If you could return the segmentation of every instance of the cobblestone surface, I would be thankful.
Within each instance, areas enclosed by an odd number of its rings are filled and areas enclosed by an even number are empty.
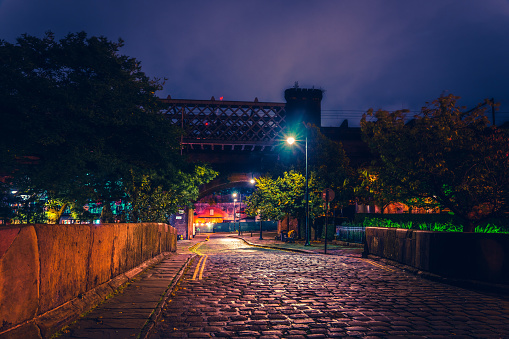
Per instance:
[[[406,272],[355,256],[332,256],[296,253],[263,249],[249,246],[238,238],[211,238],[196,250],[201,256],[196,257],[164,311],[150,338],[195,338],[214,337],[245,338],[326,338],[330,337],[403,338],[509,338],[509,303],[502,299],[424,279]]]

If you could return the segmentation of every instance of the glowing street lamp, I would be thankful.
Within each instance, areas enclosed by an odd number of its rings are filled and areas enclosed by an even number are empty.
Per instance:
[[[306,237],[305,246],[310,246],[309,235],[309,221],[308,223],[309,215],[309,207],[308,184],[308,142],[307,131],[306,129],[305,146],[305,223]],[[293,145],[296,141],[297,140],[293,137],[288,137],[286,141],[287,141],[288,144]]]

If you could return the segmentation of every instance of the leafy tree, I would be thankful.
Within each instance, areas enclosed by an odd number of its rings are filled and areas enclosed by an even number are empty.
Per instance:
[[[199,192],[199,186],[212,180],[218,173],[204,165],[196,165],[193,173],[178,172],[178,182],[169,189],[165,189],[148,175],[143,175],[137,178],[133,173],[131,182],[127,186],[127,195],[131,205],[130,216],[130,220],[137,221],[167,222],[170,215],[176,212],[178,207],[190,206],[190,202],[197,199]]]
[[[351,168],[349,159],[345,151],[341,142],[334,141],[329,139],[321,133],[319,128],[315,126],[310,128],[310,147],[313,151],[312,155],[309,159],[311,169],[316,173],[316,189],[320,189],[320,193],[324,188],[331,188],[335,193],[335,199],[331,202],[333,208],[341,208],[348,205],[354,199],[354,190],[356,179],[355,171]]]
[[[263,220],[281,220],[286,216],[293,216],[301,220],[305,218],[305,176],[293,170],[288,172],[284,172],[283,176],[274,179],[269,176],[260,177],[255,179],[255,185],[256,189],[253,194],[246,199],[247,213],[251,215],[255,215],[259,214]],[[321,188],[316,185],[320,182],[316,180],[314,172],[310,174],[309,183],[309,215],[311,220],[323,213],[323,202],[320,196]]]
[[[274,179],[269,176],[263,176],[261,177],[255,178],[255,185],[256,189],[250,196],[246,198],[246,213],[249,215],[259,215],[262,220],[281,220],[284,215],[278,205],[279,187],[276,183],[278,179]]]
[[[384,213],[384,209],[392,203],[399,202],[403,199],[400,193],[404,192],[395,185],[390,185],[380,177],[380,173],[372,168],[359,168],[360,183],[354,190],[357,196],[358,202],[368,205],[368,204],[373,203],[380,207],[382,214]]]
[[[313,191],[319,199],[321,199],[319,193],[326,188],[331,188],[335,193],[335,199],[330,203],[331,209],[341,209],[349,204],[354,198],[354,189],[357,179],[354,171],[351,167],[349,158],[348,158],[341,142],[331,140],[321,133],[320,129],[314,125],[307,124],[296,130],[288,131],[289,134],[295,135],[299,141],[293,149],[291,158],[286,154],[282,153],[283,164],[282,169],[288,171],[293,169],[301,173],[305,173],[305,148],[304,141],[306,132],[308,140],[308,164],[310,199],[312,206],[319,203],[311,201],[315,195],[310,195]],[[304,207],[297,214],[300,223],[305,218]],[[317,209],[317,216],[323,214],[323,207]],[[315,214],[310,206],[310,218],[314,218]],[[276,172],[275,175],[283,175]]]
[[[193,167],[188,165],[178,151],[178,131],[161,113],[161,103],[155,95],[156,91],[162,88],[162,80],[150,79],[142,72],[140,61],[118,53],[124,41],[112,42],[103,37],[88,37],[85,32],[68,35],[58,42],[52,33],[48,33],[41,39],[26,34],[18,38],[16,44],[0,41],[0,120],[6,122],[0,142],[0,175],[9,175],[9,181],[20,191],[31,191],[46,194],[48,198],[60,202],[59,212],[70,206],[81,206],[90,199],[103,202],[106,207],[113,201],[125,198],[125,192],[132,175],[149,180],[154,187],[160,187],[163,192],[178,186],[184,172],[193,173]]]
[[[354,189],[356,196],[358,202],[365,204],[375,203],[381,210],[381,215],[390,204],[397,203],[403,203],[410,208],[418,208],[433,209],[439,206],[434,199],[418,197],[414,195],[409,195],[409,192],[402,187],[397,181],[392,181],[390,177],[387,178],[383,177],[384,171],[375,166],[363,167],[358,169],[360,179],[358,184]]]
[[[507,133],[494,126],[490,126],[485,114],[487,101],[468,111],[457,105],[458,96],[449,95],[441,97],[421,110],[420,115],[415,116],[411,122],[405,124],[407,111],[396,111],[391,113],[381,110],[375,112],[371,110],[363,116],[361,123],[363,135],[375,155],[384,185],[401,188],[403,195],[435,201],[443,207],[447,208],[464,221],[464,232],[472,232],[478,224],[493,217],[499,216],[508,211],[509,198],[509,141]],[[368,117],[377,119],[369,122]]]

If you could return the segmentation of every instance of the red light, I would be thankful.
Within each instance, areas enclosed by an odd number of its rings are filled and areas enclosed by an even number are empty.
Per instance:
[[[223,100],[223,96],[221,96],[220,99],[221,102]]]

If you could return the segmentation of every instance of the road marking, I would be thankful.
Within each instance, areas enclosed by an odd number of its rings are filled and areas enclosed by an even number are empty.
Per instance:
[[[199,261],[196,267],[193,275],[192,280],[196,280],[198,273],[199,272],[198,280],[202,280],[203,276],[203,272],[205,268],[206,261],[208,257],[208,255],[203,255],[205,256],[201,256]],[[200,266],[201,264],[201,268],[200,270]]]
[[[199,271],[200,265],[205,257],[206,256],[201,256],[199,261],[196,267],[195,271],[193,275],[192,280],[195,280],[197,275]]]
[[[208,255],[205,255],[204,259],[202,263],[202,267],[200,271],[199,280],[202,280],[204,268],[205,268],[205,264],[208,257]]]
[[[198,250],[201,245],[203,245],[203,242],[199,242],[201,243],[198,243],[189,248],[190,251],[194,252],[199,255],[202,255]]]
[[[361,260],[367,263],[377,267],[383,269],[387,271],[393,272],[394,270],[383,265],[377,263],[370,260],[365,259],[361,258],[358,258]]]

